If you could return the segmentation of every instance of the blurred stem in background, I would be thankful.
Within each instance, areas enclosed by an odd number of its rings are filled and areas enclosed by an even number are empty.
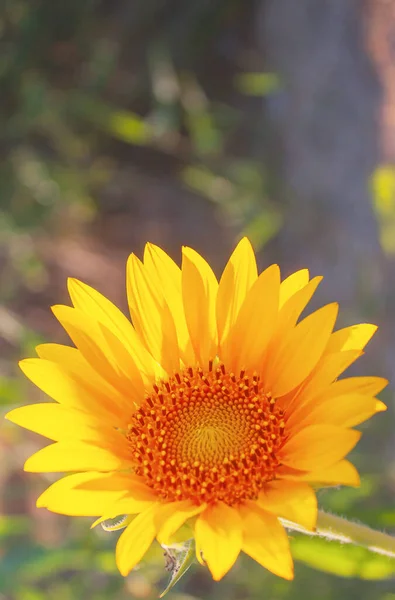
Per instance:
[[[361,523],[358,523],[320,510],[318,513],[317,527],[315,532],[311,532],[298,525],[289,523],[285,520],[282,520],[284,524],[292,530],[309,535],[322,537],[330,541],[336,541],[348,544],[354,544],[366,548],[372,552],[395,558],[395,538],[382,532],[373,529]]]

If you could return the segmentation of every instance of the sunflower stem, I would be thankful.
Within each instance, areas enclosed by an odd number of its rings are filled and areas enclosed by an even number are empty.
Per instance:
[[[319,510],[318,515],[316,534],[325,538],[339,541],[345,543],[349,543],[365,547],[373,552],[389,556],[395,558],[395,537],[373,529],[363,524],[347,520],[347,519]]]
[[[282,519],[284,526],[292,530],[309,535],[322,537],[330,540],[362,546],[373,552],[395,558],[395,537],[373,529],[365,525],[356,522],[350,521],[342,517],[319,510],[316,529],[315,531],[310,531],[301,526]]]

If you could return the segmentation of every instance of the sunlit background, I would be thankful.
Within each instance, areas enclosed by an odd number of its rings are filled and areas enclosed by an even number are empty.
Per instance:
[[[34,355],[34,345],[43,341],[67,341],[48,308],[53,304],[67,302],[66,277],[71,275],[90,283],[125,309],[125,260],[130,252],[141,254],[146,240],[160,245],[178,261],[182,244],[193,246],[208,259],[218,274],[239,237],[248,234],[258,253],[260,267],[278,261],[284,275],[302,266],[325,276],[314,306],[339,299],[341,326],[363,321],[378,323],[381,328],[354,372],[391,378],[395,364],[395,54],[395,3],[391,0],[77,0],[2,0],[0,8],[0,389],[1,413],[21,403],[40,401],[41,395],[18,371],[17,359]],[[26,457],[44,444],[42,438],[4,422],[0,427],[0,600],[99,600],[154,599],[167,583],[163,558],[159,549],[125,580],[115,568],[114,551],[117,535],[90,529],[91,519],[61,517],[35,507],[35,499],[56,476],[24,474],[21,468]],[[282,581],[244,557],[218,585],[202,567],[194,566],[169,595],[169,599],[395,600],[395,561],[355,548],[294,535],[292,543],[296,564],[295,582]],[[361,489],[322,490],[318,495],[322,507],[390,532],[395,529],[395,444],[392,385],[382,396],[390,408],[363,427],[365,433],[353,456],[363,478]]]

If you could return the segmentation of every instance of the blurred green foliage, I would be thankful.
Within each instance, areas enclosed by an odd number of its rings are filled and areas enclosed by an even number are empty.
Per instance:
[[[3,0],[0,15],[0,77],[2,93],[0,100],[0,265],[1,269],[0,304],[0,406],[5,411],[32,393],[14,370],[18,357],[32,355],[33,347],[45,337],[33,314],[27,321],[25,311],[34,300],[47,311],[50,277],[41,242],[49,239],[52,249],[65,237],[92,232],[92,226],[112,209],[99,200],[134,160],[153,179],[159,177],[166,186],[166,177],[212,204],[224,223],[249,236],[256,248],[264,247],[281,229],[284,214],[268,193],[270,176],[253,152],[237,151],[244,123],[238,97],[274,94],[282,87],[276,74],[256,72],[253,67],[234,69],[229,76],[218,69],[219,86],[206,85],[199,58],[207,47],[211,50],[227,28],[234,27],[246,10],[243,0],[188,3],[166,10],[166,4],[152,0],[138,4],[125,1],[71,0],[65,3],[36,0]],[[156,547],[144,565],[124,581],[117,571],[114,559],[115,535],[89,529],[90,521],[53,516],[33,508],[35,498],[48,482],[38,477],[26,477],[20,472],[24,457],[42,441],[7,424],[0,440],[2,463],[0,478],[3,513],[0,518],[0,600],[5,600],[154,598],[166,584],[160,547]],[[317,539],[295,536],[291,544],[298,563],[294,584],[276,579],[244,556],[221,584],[214,584],[204,569],[194,567],[170,594],[173,598],[242,599],[338,599],[394,600],[387,580],[393,577],[393,563],[385,557],[374,556],[360,548],[347,547]],[[394,501],[380,479],[366,476],[361,490],[326,490],[319,496],[324,506],[383,528],[395,525]],[[395,175],[390,167],[378,171],[373,181],[382,245],[389,252],[395,252]],[[144,165],[163,164],[164,176]],[[368,464],[368,457],[358,454],[355,458],[360,465]],[[159,33],[156,22],[163,18],[165,23]],[[222,94],[222,79],[229,90]],[[248,126],[256,126],[252,116]]]
[[[395,168],[391,165],[383,165],[377,169],[373,176],[372,182],[373,200],[373,205],[378,219],[380,234],[380,242],[385,252],[390,255],[395,255]]]

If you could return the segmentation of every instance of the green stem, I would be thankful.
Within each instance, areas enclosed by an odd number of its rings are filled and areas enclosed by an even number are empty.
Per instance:
[[[358,545],[367,548],[373,552],[395,558],[395,538],[387,534],[377,531],[366,526],[320,510],[318,514],[317,526],[314,532],[309,531],[298,525],[282,520],[285,526],[305,534],[319,536],[331,540]]]
[[[344,543],[351,543],[365,547],[374,552],[395,558],[395,538],[389,535],[373,529],[365,525],[346,520],[346,519],[320,510],[318,513],[317,528],[317,534],[324,537],[338,540]]]

